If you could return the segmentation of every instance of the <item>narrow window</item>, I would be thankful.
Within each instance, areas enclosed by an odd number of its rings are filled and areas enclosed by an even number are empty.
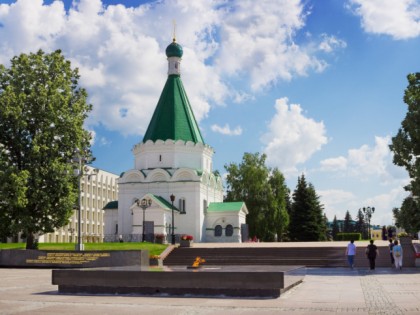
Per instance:
[[[215,233],[215,237],[219,237],[222,236],[222,227],[221,225],[217,225],[215,228],[214,233]]]
[[[225,234],[227,237],[231,237],[233,234],[233,226],[229,224],[230,225],[227,225],[225,230]]]
[[[159,160],[161,163],[162,159],[162,155],[159,155]]]

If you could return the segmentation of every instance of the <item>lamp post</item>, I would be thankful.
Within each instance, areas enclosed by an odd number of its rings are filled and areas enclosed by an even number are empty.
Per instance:
[[[142,242],[145,242],[145,212],[147,208],[151,206],[152,202],[152,200],[151,199],[147,199],[144,198],[140,201],[141,200],[137,200],[137,205],[143,209],[143,215],[142,232]]]
[[[93,169],[93,173],[87,173],[88,169],[84,167],[84,163],[91,161],[87,157],[81,156],[80,149],[76,149],[75,154],[71,162],[77,163],[77,167],[74,171],[74,175],[78,178],[78,239],[75,248],[76,251],[84,251],[84,245],[82,241],[81,230],[81,213],[82,200],[81,192],[82,194],[81,184],[82,178],[87,175],[89,180],[91,176],[97,175],[99,169]]]
[[[371,238],[370,229],[370,224],[371,218],[375,210],[375,208],[373,207],[364,207],[362,208],[366,218],[368,225],[368,236],[369,240]]]
[[[171,240],[171,244],[174,245],[175,245],[175,241],[174,226],[174,207],[173,202],[174,204],[175,197],[172,193],[170,197],[170,198],[172,205],[172,225]]]

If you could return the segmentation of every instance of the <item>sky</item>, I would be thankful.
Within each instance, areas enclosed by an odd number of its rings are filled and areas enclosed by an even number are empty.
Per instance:
[[[96,158],[93,166],[118,174],[134,168],[133,146],[141,142],[167,77],[167,62],[164,49],[171,43],[175,27],[177,42],[183,46],[182,79],[204,139],[216,152],[213,158],[214,169],[225,175],[225,164],[240,163],[245,152],[267,154],[267,166],[278,168],[284,175],[291,192],[295,189],[298,176],[305,174],[306,180],[314,185],[329,220],[343,219],[347,210],[354,219],[359,209],[370,206],[376,208],[370,223],[382,225],[393,224],[392,209],[400,206],[407,193],[403,188],[409,181],[404,169],[393,165],[389,143],[396,134],[407,111],[403,96],[407,83],[407,74],[420,71],[420,0],[194,0],[163,0],[159,1],[103,0],[54,1],[50,0],[0,0],[0,63],[8,66],[13,56],[41,49],[48,53],[60,48],[63,53],[80,72],[80,85],[86,89],[93,108],[84,126],[94,134],[93,153]]]

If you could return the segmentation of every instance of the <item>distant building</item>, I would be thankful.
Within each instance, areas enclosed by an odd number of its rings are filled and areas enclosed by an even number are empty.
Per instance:
[[[100,169],[97,174],[93,176],[83,176],[81,179],[81,232],[83,243],[91,243],[103,242],[105,232],[104,207],[110,202],[118,199],[118,187],[117,183],[118,175]],[[77,242],[78,228],[78,210],[76,209],[70,219],[69,224],[59,229],[54,232],[39,236],[37,241],[47,243]],[[86,166],[89,173],[94,169],[90,166]]]

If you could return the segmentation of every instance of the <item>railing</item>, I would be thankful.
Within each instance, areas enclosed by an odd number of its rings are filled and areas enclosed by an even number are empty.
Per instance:
[[[142,234],[105,234],[104,237],[104,242],[142,242]],[[172,236],[168,234],[162,239],[161,237],[157,238],[155,234],[151,233],[146,233],[145,235],[145,239],[147,242],[158,243],[170,243],[171,237]],[[175,234],[175,239],[176,243],[180,242],[181,235],[179,234]]]

